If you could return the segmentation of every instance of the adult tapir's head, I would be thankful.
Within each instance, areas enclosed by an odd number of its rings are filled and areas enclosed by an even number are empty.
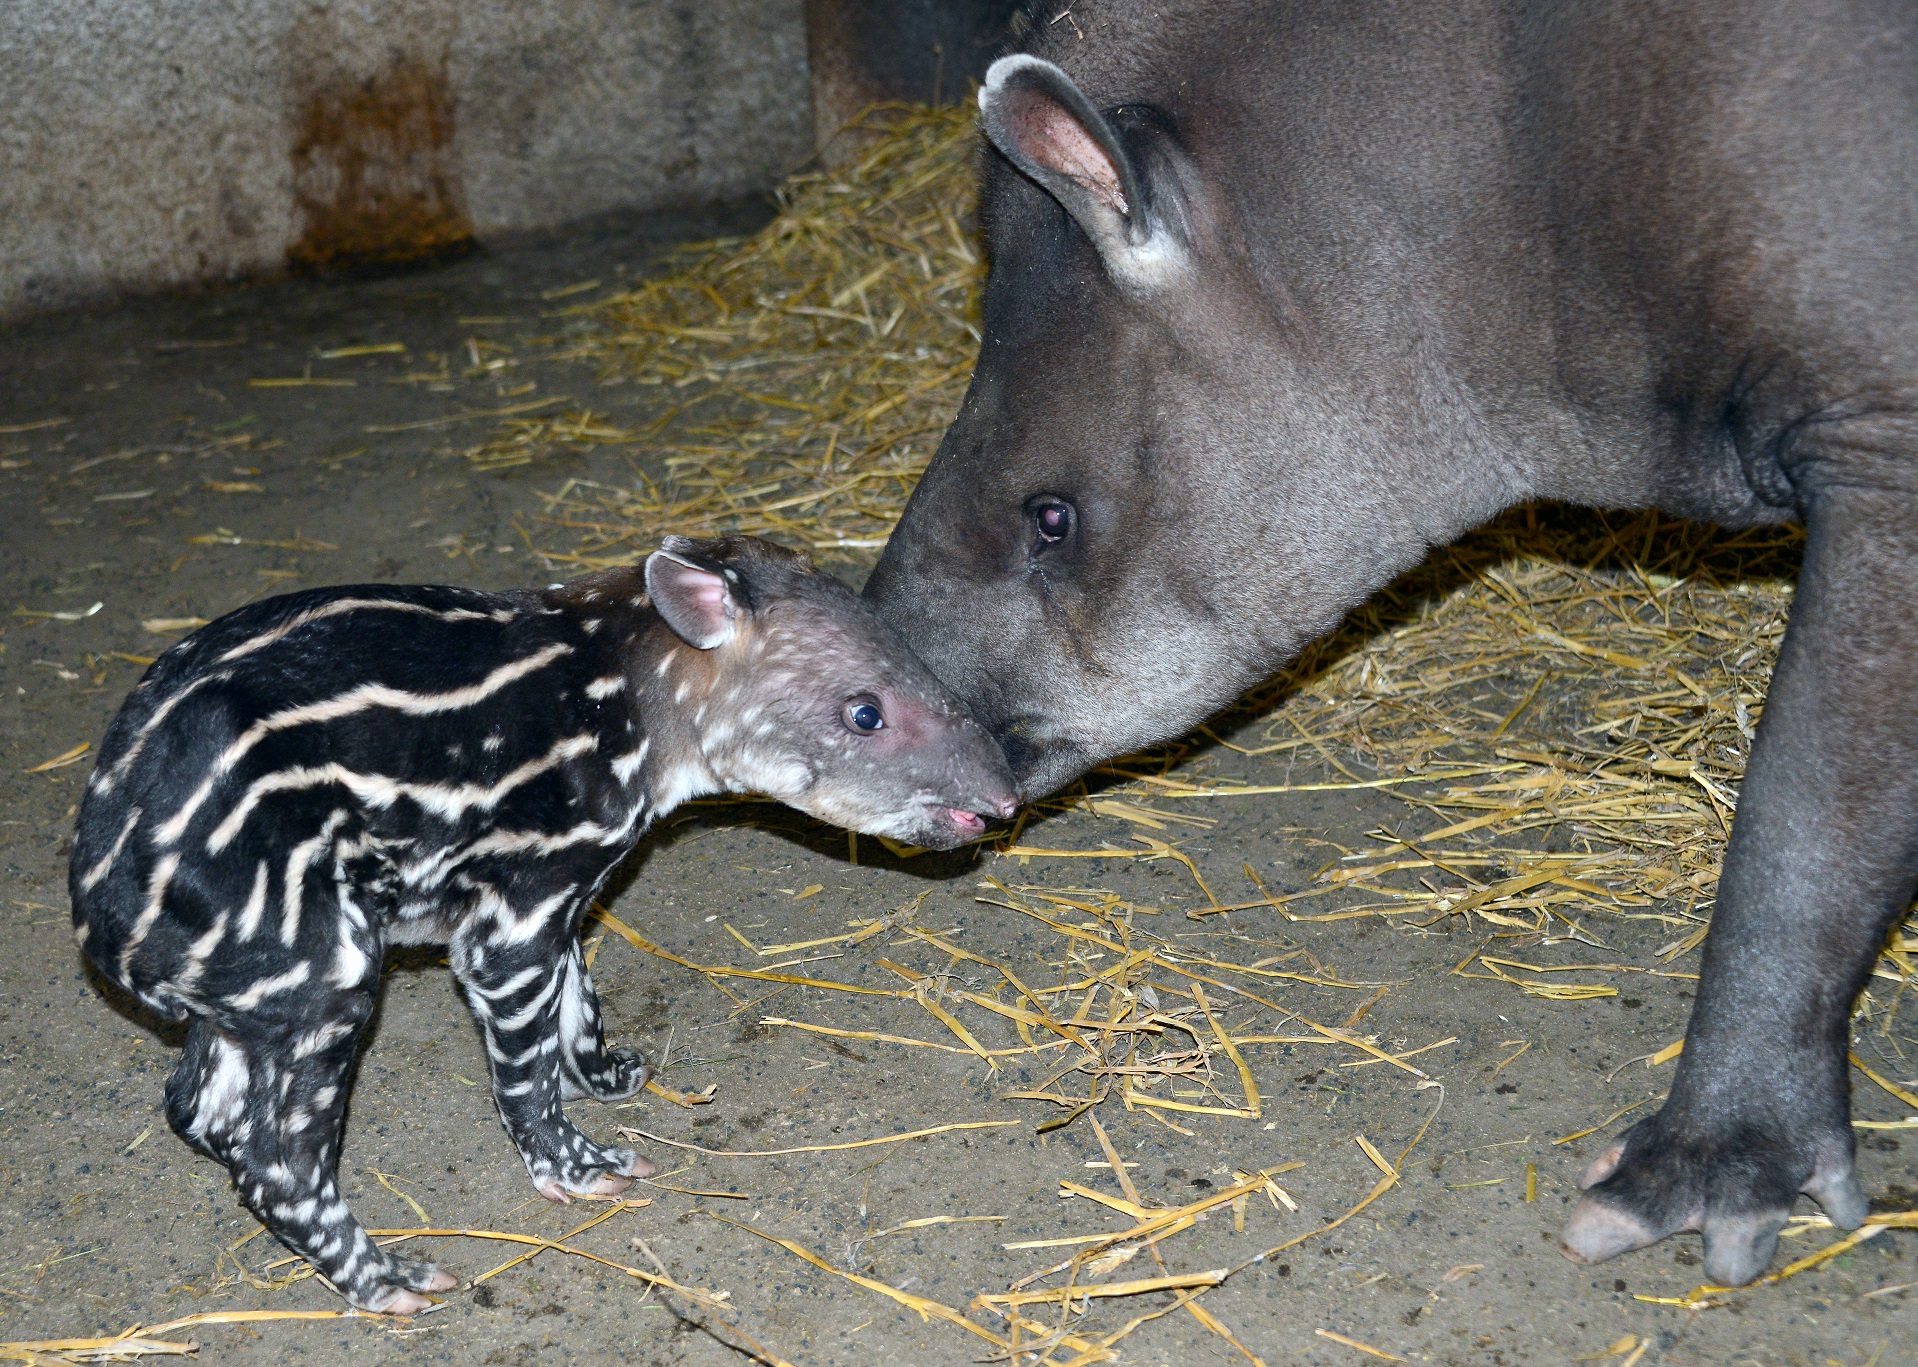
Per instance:
[[[1505,496],[1477,475],[1447,383],[1418,354],[1429,339],[1404,324],[1404,298],[1374,278],[1393,269],[1389,245],[1356,245],[1377,224],[1331,221],[1352,207],[1355,166],[1326,172],[1336,149],[1296,115],[1272,109],[1258,38],[1212,59],[1152,60],[1150,31],[1077,46],[1055,26],[1080,83],[1057,64],[1025,53],[995,63],[979,96],[989,153],[980,208],[990,256],[981,353],[968,395],[866,588],[883,613],[1001,740],[1027,797],[1052,789],[1103,758],[1180,733],[1268,674],[1391,575],[1495,509]],[[1437,469],[1405,452],[1449,445],[1450,464]],[[1308,153],[1315,166],[1287,165],[1288,152]]]

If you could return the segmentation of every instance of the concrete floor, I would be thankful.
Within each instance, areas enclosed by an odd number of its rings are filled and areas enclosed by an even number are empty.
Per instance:
[[[537,494],[570,475],[620,479],[627,458],[605,452],[479,476],[459,456],[491,419],[463,415],[562,394],[622,421],[644,417],[645,396],[543,355],[533,339],[566,326],[553,312],[646,267],[662,241],[751,222],[751,211],[631,224],[472,258],[435,272],[144,301],[0,332],[0,795],[0,925],[13,945],[0,974],[0,1341],[102,1334],[202,1311],[339,1308],[316,1281],[265,1289],[278,1250],[254,1230],[222,1173],[168,1133],[158,1103],[177,1042],[102,993],[83,971],[69,933],[64,857],[86,760],[36,775],[22,772],[98,735],[163,637],[143,621],[218,614],[288,587],[373,579],[506,585],[550,580],[517,531],[552,546]],[[1581,1169],[1603,1138],[1551,1143],[1663,1088],[1660,1073],[1618,1065],[1679,1037],[1688,1003],[1682,981],[1585,1003],[1544,1001],[1447,972],[1479,941],[1445,922],[1423,933],[1364,920],[1305,925],[1243,912],[1228,925],[1185,921],[1191,878],[1171,862],[924,859],[905,864],[765,807],[703,808],[648,841],[613,909],[652,941],[699,963],[751,963],[726,924],[761,944],[819,938],[924,894],[916,923],[1045,975],[1062,942],[1027,918],[978,901],[982,880],[1103,888],[1162,912],[1148,928],[1242,963],[1302,947],[1353,981],[1394,985],[1364,1021],[1394,1048],[1458,1037],[1420,1059],[1445,1101],[1396,1188],[1342,1228],[1238,1274],[1203,1303],[1267,1362],[1378,1362],[1320,1329],[1417,1363],[1506,1364],[1598,1361],[1651,1365],[1918,1363],[1918,1293],[1865,1294],[1918,1280],[1918,1235],[1892,1232],[1825,1267],[1697,1314],[1634,1299],[1681,1294],[1700,1280],[1696,1239],[1687,1236],[1594,1270],[1566,1264],[1550,1246]],[[1022,1122],[891,1146],[767,1159],[709,1157],[652,1145],[662,1171],[648,1208],[618,1215],[577,1242],[619,1263],[641,1262],[640,1237],[682,1283],[730,1292],[728,1321],[798,1364],[967,1363],[989,1348],[713,1217],[799,1242],[839,1267],[959,1308],[1042,1263],[1001,1243],[1120,1229],[1122,1216],[1058,1194],[1062,1178],[1118,1194],[1085,1121],[1041,1138],[1042,1105],[1001,1099],[1043,1075],[1015,1059],[992,1077],[969,1055],[763,1028],[761,1014],[934,1040],[948,1038],[914,1002],[739,982],[743,1008],[697,975],[607,937],[596,967],[612,1035],[671,1052],[666,1084],[718,1093],[697,1113],[649,1096],[634,1108],[574,1107],[590,1132],[625,1123],[718,1149],[783,1149],[987,1118]],[[594,1212],[539,1202],[491,1111],[477,1036],[436,954],[397,961],[354,1095],[342,1180],[368,1225],[417,1225],[401,1190],[436,1224],[558,1236]],[[1226,1266],[1347,1210],[1377,1179],[1354,1134],[1397,1156],[1440,1095],[1390,1067],[1342,1069],[1328,1051],[1286,1044],[1250,1050],[1270,1123],[1188,1115],[1185,1134],[1113,1104],[1099,1113],[1149,1203],[1181,1204],[1240,1169],[1304,1162],[1284,1180],[1300,1211],[1254,1203],[1240,1234],[1222,1214],[1164,1245],[1173,1271]],[[190,1328],[205,1361],[721,1364],[743,1360],[718,1337],[605,1267],[547,1252],[408,1325],[361,1317]],[[1408,809],[1383,793],[1322,793],[1219,805],[1220,825],[1179,840],[1217,889],[1239,888],[1248,863],[1276,890],[1304,886],[1326,840],[1349,846]],[[1122,1343],[1123,1362],[1180,1366],[1244,1360],[1189,1315],[1150,1322]],[[1866,1191],[1898,1209],[1918,1201],[1918,1133],[1877,1132],[1860,1150]],[[902,939],[804,969],[838,981],[897,986],[878,958],[943,971],[946,958]],[[1028,826],[1028,843],[1083,849],[1127,841],[1123,824],[1074,813]],[[1316,1020],[1343,1020],[1363,995],[1279,982],[1273,998]],[[508,1246],[458,1239],[429,1254],[469,1276],[510,1257]],[[1664,927],[1623,921],[1605,927],[1620,962],[1649,962]],[[859,1235],[933,1215],[1004,1215],[1003,1222],[931,1225],[854,1247]],[[1197,762],[1209,771],[1272,781],[1262,764],[1215,750]],[[1096,1309],[1088,1333],[1165,1303],[1149,1297]],[[1897,1103],[1873,1089],[1857,1096],[1861,1118],[1898,1119]],[[988,1048],[1018,1045],[1009,1022],[973,1022]],[[1278,1030],[1275,1013],[1233,1007],[1234,1028]],[[323,350],[396,342],[408,350],[322,360]],[[308,376],[348,384],[260,388],[249,380]],[[1918,1037],[1918,1007],[1907,1001],[1894,1034]],[[1522,1199],[1526,1164],[1537,1164],[1537,1202]],[[1544,708],[1527,726],[1570,725]],[[542,297],[591,279],[596,291]]]

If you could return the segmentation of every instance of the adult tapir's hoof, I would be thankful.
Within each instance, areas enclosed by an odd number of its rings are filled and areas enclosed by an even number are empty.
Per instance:
[[[1718,1286],[1740,1286],[1759,1278],[1769,1264],[1797,1194],[1812,1195],[1839,1229],[1856,1229],[1866,1216],[1867,1204],[1852,1167],[1848,1134],[1836,1142],[1795,1144],[1776,1132],[1765,1145],[1674,1142],[1663,1134],[1659,1116],[1638,1124],[1590,1163],[1581,1183],[1585,1191],[1558,1238],[1560,1252],[1576,1263],[1595,1263],[1649,1245],[1679,1231],[1700,1230],[1705,1242],[1705,1277]]]

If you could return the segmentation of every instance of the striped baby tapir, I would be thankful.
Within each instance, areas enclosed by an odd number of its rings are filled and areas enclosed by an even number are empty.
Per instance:
[[[564,1115],[565,1100],[630,1098],[650,1075],[638,1051],[607,1047],[578,932],[594,892],[654,820],[701,793],[758,791],[839,825],[929,847],[955,847],[1015,809],[1013,784],[998,747],[887,627],[836,579],[769,541],[734,537],[700,543],[672,537],[644,563],[536,591],[493,593],[437,586],[356,586],[300,592],[250,605],[201,629],[157,659],[109,727],[79,815],[70,879],[77,940],[99,971],[157,1013],[192,1024],[165,1095],[168,1121],[191,1147],[225,1164],[246,1207],[358,1308],[406,1314],[458,1283],[448,1272],[377,1249],[343,1201],[336,1179],[349,1077],[361,1035],[374,1010],[387,946],[442,943],[483,1035],[498,1113],[538,1190],[551,1200],[620,1191],[652,1167],[633,1150],[594,1143]]]

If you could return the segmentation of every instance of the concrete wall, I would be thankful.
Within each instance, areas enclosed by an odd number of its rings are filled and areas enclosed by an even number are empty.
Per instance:
[[[555,224],[613,210],[660,208],[763,190],[804,160],[813,147],[803,0],[21,0],[0,4],[0,320],[122,291],[441,251],[470,237]]]
[[[859,139],[835,136],[868,107],[881,102],[956,103],[968,99],[994,57],[1033,25],[1033,9],[1041,0],[806,0],[816,137],[827,166],[857,156]]]

